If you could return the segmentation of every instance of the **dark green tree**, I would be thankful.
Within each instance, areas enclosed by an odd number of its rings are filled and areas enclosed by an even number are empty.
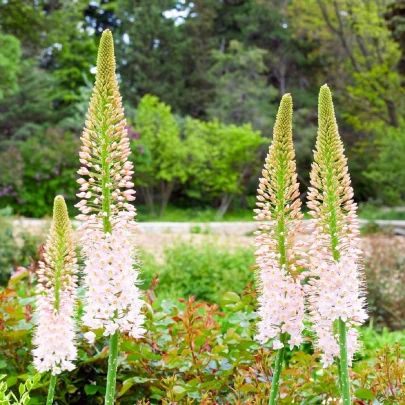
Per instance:
[[[14,93],[18,90],[18,74],[20,70],[20,59],[21,55],[20,42],[15,36],[0,34],[0,100]]]
[[[256,48],[245,48],[240,42],[230,41],[228,52],[213,51],[213,58],[215,63],[209,72],[212,81],[215,85],[215,99],[208,105],[208,114],[227,124],[235,123],[239,125],[251,122],[255,129],[265,131],[271,128],[271,121],[273,105],[277,95],[277,90],[267,84],[267,80],[264,74],[266,69],[264,62],[266,51]]]
[[[21,66],[21,70],[17,79],[17,90],[11,95],[4,99],[0,100],[0,141],[15,139],[23,140],[28,138],[31,134],[50,125],[55,125],[69,112],[65,110],[59,111],[54,109],[55,104],[59,98],[57,82],[51,75],[42,69],[36,67],[33,61],[24,61]]]
[[[141,97],[148,93],[158,96],[162,101],[170,104],[175,111],[181,110],[186,78],[183,71],[184,59],[184,48],[187,44],[175,19],[166,17],[165,12],[175,9],[176,0],[119,0],[117,8],[117,16],[120,21],[120,25],[115,32],[117,59],[119,63],[118,69],[122,82],[126,84],[120,88],[125,102],[133,106],[137,104]]]

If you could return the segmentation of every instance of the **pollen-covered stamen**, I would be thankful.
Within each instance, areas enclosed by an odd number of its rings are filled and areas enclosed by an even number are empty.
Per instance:
[[[71,370],[75,367],[72,362],[76,359],[77,351],[74,343],[75,338],[73,314],[76,295],[77,271],[77,260],[75,254],[75,248],[72,237],[72,232],[66,206],[62,196],[55,197],[53,221],[44,250],[44,260],[39,263],[37,294],[37,307],[35,314],[37,326],[33,342],[36,347],[33,351],[35,368],[40,372],[50,371],[54,374],[58,374],[64,370]]]
[[[270,147],[262,173],[263,177],[259,180],[258,199],[255,220],[261,221],[256,232],[256,245],[259,249],[256,253],[256,262],[258,266],[259,300],[259,314],[261,319],[258,325],[258,340],[264,343],[273,338],[273,348],[278,349],[285,345],[279,340],[281,334],[288,334],[290,347],[299,346],[303,340],[302,336],[304,311],[304,296],[298,268],[302,263],[300,252],[300,246],[295,237],[301,225],[302,214],[300,210],[299,187],[297,180],[295,158],[292,139],[292,97],[288,94],[282,98],[275,125],[273,141]]]

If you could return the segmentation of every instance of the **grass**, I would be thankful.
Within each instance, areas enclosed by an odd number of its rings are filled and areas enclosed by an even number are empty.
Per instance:
[[[233,209],[226,213],[223,218],[218,218],[216,209],[209,207],[181,208],[172,205],[168,206],[164,214],[160,216],[151,214],[147,207],[142,205],[137,205],[138,215],[138,220],[141,222],[217,222],[224,221],[228,222],[237,221],[253,221],[253,211],[250,209]]]
[[[400,208],[391,207],[380,207],[370,203],[364,203],[359,205],[359,217],[363,219],[372,220],[405,220],[405,211]]]
[[[238,208],[232,208],[221,218],[217,218],[217,210],[209,206],[201,207],[186,208],[169,205],[162,216],[151,214],[147,207],[141,204],[135,204],[138,211],[137,221],[142,222],[199,222],[203,223],[214,222],[245,222],[253,221],[253,206],[244,209]],[[405,220],[405,211],[398,208],[381,207],[371,203],[361,203],[359,206],[359,218],[373,221],[376,220]],[[10,207],[0,209],[0,216],[8,217],[12,217],[13,213]],[[305,204],[303,207],[304,219],[310,219]],[[158,213],[158,206],[156,210]]]
[[[180,208],[172,205],[168,206],[166,210],[162,216],[152,215],[149,211],[146,206],[138,205],[138,220],[141,222],[211,222],[253,221],[254,212],[252,207],[244,209],[237,209],[233,208],[226,213],[222,219],[217,217],[217,210],[211,207]],[[361,219],[374,220],[405,220],[405,212],[397,208],[380,207],[370,203],[362,203],[359,207],[359,216]],[[303,208],[304,214],[304,219],[308,219],[312,218],[307,214],[305,205]]]

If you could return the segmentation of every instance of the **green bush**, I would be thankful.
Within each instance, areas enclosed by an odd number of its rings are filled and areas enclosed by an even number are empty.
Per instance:
[[[6,142],[0,143],[0,194],[2,206],[11,205],[17,214],[36,217],[42,217],[48,213],[55,196],[59,194],[74,196],[77,191],[76,174],[77,164],[77,153],[79,145],[79,138],[69,132],[63,132],[52,128],[34,134],[25,141]]]
[[[403,163],[403,159],[405,152],[405,138],[404,133],[405,127],[403,125],[398,128],[384,128],[383,133],[380,137],[379,142],[375,145],[379,153],[376,159],[371,160],[367,170],[364,175],[369,178],[376,189],[376,196],[382,200],[385,204],[396,205],[403,203],[405,200],[405,168]]]
[[[386,326],[391,329],[401,330],[405,328],[405,293],[404,289],[405,279],[405,259],[403,238],[392,236],[388,237],[382,234],[374,234],[367,237],[364,262],[365,268],[368,295],[367,299],[369,307],[370,317],[377,327]]]
[[[144,286],[149,286],[154,275],[158,275],[159,281],[156,291],[159,298],[173,298],[194,296],[198,300],[214,303],[220,301],[224,293],[228,291],[234,291],[241,293],[246,285],[254,279],[254,272],[252,268],[254,262],[253,249],[237,247],[233,250],[218,246],[213,243],[197,245],[183,243],[166,249],[164,262],[160,265],[149,255],[143,255],[142,276],[145,281]]]
[[[31,258],[35,258],[40,242],[38,237],[33,236],[29,233],[14,229],[10,218],[5,218],[0,215],[0,285],[5,285],[7,282],[13,270],[18,267],[27,266],[31,264]]]

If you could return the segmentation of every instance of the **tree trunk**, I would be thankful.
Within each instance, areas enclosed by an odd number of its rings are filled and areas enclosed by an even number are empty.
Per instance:
[[[393,127],[398,127],[399,125],[396,107],[394,102],[391,100],[386,100],[386,105],[387,105],[390,122]]]
[[[221,203],[219,208],[216,214],[216,218],[218,219],[222,219],[224,215],[227,211],[234,197],[234,194],[225,194],[221,199]]]
[[[175,182],[174,181],[168,182],[163,181],[165,180],[161,180],[161,188],[162,198],[161,203],[159,216],[162,216],[165,211],[166,208],[171,196],[174,186]]]
[[[147,206],[152,215],[156,215],[154,207],[154,202],[153,189],[150,187],[141,187],[142,192]]]

